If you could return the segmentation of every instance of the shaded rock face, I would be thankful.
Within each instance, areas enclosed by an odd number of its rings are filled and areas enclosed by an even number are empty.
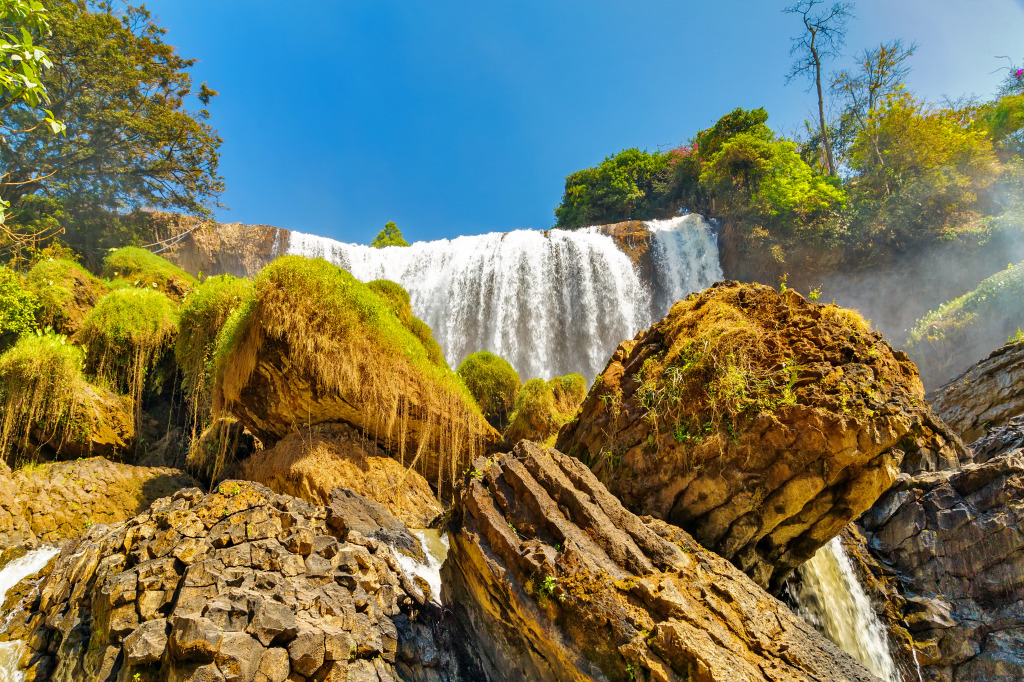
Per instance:
[[[476,461],[457,499],[451,550],[441,575],[460,630],[454,638],[467,665],[477,668],[475,680],[808,680],[874,680],[870,673],[727,562],[702,548],[689,535],[656,519],[634,517],[578,460],[523,440],[510,454]]]
[[[938,426],[928,410],[916,369],[903,353],[894,351],[853,312],[807,302],[792,290],[781,295],[770,287],[724,282],[676,304],[665,319],[620,346],[590,392],[576,420],[561,430],[555,447],[583,460],[631,511],[665,519],[689,531],[699,543],[734,562],[762,586],[778,588],[787,575],[873,503],[895,480],[906,451],[912,451],[915,469],[958,464],[957,445],[932,438]]]
[[[82,419],[89,427],[74,433],[69,438],[62,438],[45,426],[33,423],[30,440],[34,446],[44,451],[55,448],[55,455],[62,458],[93,456],[119,458],[135,449],[136,431],[132,404],[129,398],[119,395],[108,389],[83,382],[81,399]]]
[[[902,619],[912,635],[925,680],[1024,680],[1024,473],[1024,450],[996,452],[985,462],[964,465],[960,470],[904,476],[859,520],[871,551],[883,565],[897,573],[899,589],[904,598]]]
[[[129,680],[278,682],[304,680],[450,680],[430,627],[430,606],[420,589],[406,578],[389,546],[344,527],[331,511],[247,482],[227,481],[209,496],[192,487],[156,502],[149,511],[126,522],[93,529],[54,559],[40,585],[22,598],[27,610],[12,620],[6,635],[25,639],[33,652],[24,661],[37,680]]]
[[[933,410],[967,441],[971,442],[982,436],[987,428],[1002,426],[1015,416],[1024,414],[1024,341],[1001,347],[954,379],[937,390],[931,396]]]
[[[345,424],[325,424],[304,428],[285,437],[271,448],[254,454],[242,462],[237,471],[237,477],[266,485],[278,493],[291,495],[316,504],[326,505],[334,488],[346,488],[378,502],[402,523],[411,528],[425,528],[444,511],[427,482],[420,474],[405,467],[353,428]]]
[[[0,472],[0,546],[8,554],[21,548],[30,548],[75,537],[97,524],[110,524],[126,520],[148,508],[154,500],[173,494],[177,490],[194,485],[194,480],[177,469],[134,466],[112,462],[98,457],[84,460],[38,465],[13,471],[5,467]]]

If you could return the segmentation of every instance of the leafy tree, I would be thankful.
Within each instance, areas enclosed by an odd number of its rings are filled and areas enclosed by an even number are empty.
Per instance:
[[[809,78],[816,90],[819,116],[819,133],[824,154],[825,165],[830,175],[836,175],[837,171],[826,122],[822,78],[823,61],[838,56],[845,38],[845,23],[852,15],[852,3],[836,3],[827,9],[819,9],[824,0],[801,0],[796,4],[787,8],[783,12],[799,15],[805,30],[793,40],[791,54],[796,58],[787,78],[787,82],[799,77]]]
[[[49,7],[49,58],[53,65],[41,78],[50,98],[53,115],[66,123],[66,137],[55,137],[31,123],[35,114],[29,102],[15,102],[0,111],[0,125],[13,132],[0,139],[0,154],[8,173],[0,184],[0,196],[10,202],[13,214],[41,207],[38,201],[30,207],[28,198],[38,196],[55,201],[38,219],[41,225],[58,219],[53,216],[62,211],[74,221],[81,216],[99,216],[138,207],[172,208],[200,215],[208,215],[210,202],[224,189],[218,171],[220,139],[207,122],[209,114],[205,108],[193,112],[188,105],[193,99],[205,107],[216,93],[204,84],[195,88],[188,72],[195,60],[185,59],[162,40],[165,33],[144,7],[96,0],[51,0]]]
[[[25,110],[24,116],[16,127],[6,117],[0,118],[0,135],[5,136],[26,132],[45,126],[54,134],[64,131],[63,124],[55,120],[51,112],[41,106],[49,102],[49,97],[42,80],[43,71],[52,65],[45,49],[34,43],[32,32],[41,35],[48,33],[48,20],[45,8],[37,0],[0,0],[0,117],[15,106],[22,106]],[[0,197],[0,226],[5,225],[8,203]],[[9,181],[9,173],[3,171],[0,175],[0,183]],[[4,227],[2,232],[13,238],[8,228]],[[37,120],[41,112],[44,119]]]
[[[371,243],[370,246],[377,248],[381,248],[389,246],[409,246],[409,244],[404,238],[396,224],[390,220]]]
[[[571,228],[636,219],[641,220],[668,216],[672,213],[663,192],[659,191],[659,182],[670,167],[670,155],[658,152],[652,153],[633,148],[605,158],[598,166],[577,171],[566,177],[562,202],[555,210],[558,227]]]

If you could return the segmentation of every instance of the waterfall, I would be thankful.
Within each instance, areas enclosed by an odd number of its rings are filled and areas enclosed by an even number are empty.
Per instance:
[[[0,605],[5,601],[7,592],[24,579],[39,572],[59,550],[55,548],[42,548],[30,552],[19,558],[11,561],[0,571]],[[24,650],[24,644],[19,641],[0,642],[0,682],[21,682],[24,678],[22,671],[17,667]],[[10,614],[3,614],[4,621],[9,620]]]
[[[876,675],[887,682],[899,682],[899,677],[888,647],[886,632],[854,572],[853,565],[837,536],[817,551],[813,557],[799,568],[800,582],[795,597],[798,603],[797,612],[845,651],[856,658]]]
[[[472,351],[489,350],[509,361],[524,379],[578,372],[590,381],[600,373],[617,345],[664,316],[674,302],[722,278],[715,233],[699,214],[645,223],[649,233],[648,275],[597,226],[575,230],[522,230],[415,243],[408,247],[371,248],[291,231],[286,253],[328,259],[364,282],[384,278],[398,282],[409,291],[414,314],[429,325],[453,369]]]

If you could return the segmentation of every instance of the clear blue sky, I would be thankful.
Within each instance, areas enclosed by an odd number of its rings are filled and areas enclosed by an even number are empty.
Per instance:
[[[270,224],[355,242],[369,242],[387,220],[395,220],[410,241],[525,227],[549,228],[567,174],[624,148],[674,146],[734,107],[767,107],[776,130],[793,131],[812,113],[813,101],[801,84],[784,85],[790,39],[797,29],[797,18],[780,13],[785,2],[758,0],[671,1],[527,0],[508,2],[430,0],[327,0],[285,3],[262,0],[148,0],[148,4],[183,55],[200,59],[193,76],[221,92],[212,107],[212,122],[224,139],[221,171],[228,183],[219,220]],[[919,44],[909,85],[926,98],[992,93],[1001,79],[999,54],[1024,62],[1024,0],[859,0],[847,41],[848,53],[897,36]]]

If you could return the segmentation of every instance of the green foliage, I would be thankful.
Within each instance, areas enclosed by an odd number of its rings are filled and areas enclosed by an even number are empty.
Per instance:
[[[0,266],[0,349],[5,348],[16,338],[33,330],[36,325],[35,315],[38,305],[38,298],[28,290],[19,274],[8,268]]]
[[[184,299],[181,308],[179,330],[175,343],[175,357],[183,376],[183,388],[193,410],[193,426],[200,431],[210,415],[211,397],[209,381],[210,363],[220,331],[232,313],[251,297],[253,288],[250,280],[236,278],[230,275],[221,275],[208,278]]]
[[[521,439],[531,440],[547,445],[552,445],[559,428],[572,419],[586,395],[586,381],[579,374],[571,374],[546,381],[540,378],[531,379],[523,385],[516,397],[508,426],[504,434],[507,441],[513,445]]]
[[[571,373],[560,377],[555,377],[548,382],[552,390],[556,408],[563,416],[572,417],[576,411],[586,397],[588,388],[586,380],[581,374]]]
[[[397,226],[393,221],[389,221],[382,230],[370,244],[373,248],[383,248],[389,246],[409,246],[409,244],[403,237]]]
[[[166,377],[157,372],[166,352],[170,347],[178,328],[178,315],[175,304],[161,291],[149,289],[122,288],[113,291],[102,299],[86,317],[77,338],[86,348],[86,370],[117,391],[129,395],[135,405],[137,418],[141,417],[141,402],[145,391],[158,391]]]
[[[27,287],[38,297],[39,305],[36,318],[42,328],[50,327],[59,332],[67,334],[76,332],[86,313],[107,293],[108,289],[104,283],[75,262],[67,259],[45,259],[33,266],[26,277]]]
[[[141,247],[123,247],[113,251],[104,258],[103,275],[111,279],[120,279],[132,286],[140,288],[159,290],[178,301],[199,285],[197,280],[180,268],[161,257]]]
[[[520,377],[511,364],[502,358],[488,351],[478,351],[467,356],[460,365],[457,371],[476,400],[486,418],[499,430],[504,429],[508,415],[512,410],[521,385]]]
[[[562,202],[555,212],[558,227],[570,228],[635,219],[640,220],[670,216],[673,212],[656,186],[669,167],[670,156],[659,152],[652,153],[632,148],[607,158],[598,166],[581,170],[566,177]]]
[[[367,284],[369,288],[383,298],[391,310],[408,330],[418,339],[425,349],[430,360],[437,366],[449,369],[441,348],[437,341],[433,338],[432,331],[428,325],[413,315],[411,305],[409,293],[399,284],[388,280],[374,280]]]
[[[49,436],[48,444],[57,450],[65,442],[84,439],[88,434],[89,424],[82,401],[86,383],[82,376],[83,352],[64,338],[50,334],[33,334],[21,337],[15,345],[0,356],[0,455],[9,461],[13,451],[28,449],[33,428]]]
[[[45,38],[52,66],[41,75],[54,115],[66,124],[66,136],[56,139],[49,128],[31,125],[36,115],[30,103],[15,104],[0,111],[0,125],[12,132],[0,139],[0,150],[8,175],[0,192],[16,214],[24,197],[42,193],[62,203],[68,215],[96,214],[97,209],[120,211],[137,207],[171,207],[193,213],[207,214],[211,200],[224,189],[218,170],[220,139],[206,121],[209,115],[205,108],[191,110],[193,100],[204,108],[216,93],[205,85],[194,86],[189,71],[195,60],[183,58],[163,40],[165,32],[143,6],[87,0],[48,0],[49,33]],[[42,26],[31,31],[34,40],[43,36]]]

